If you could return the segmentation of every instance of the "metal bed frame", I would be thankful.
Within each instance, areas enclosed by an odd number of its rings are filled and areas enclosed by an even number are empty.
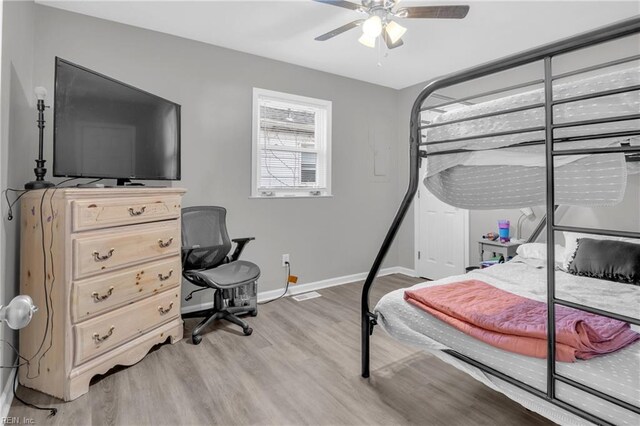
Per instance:
[[[545,140],[529,141],[509,146],[545,145],[546,172],[546,218],[534,232],[533,238],[538,237],[547,222],[547,328],[548,344],[546,392],[542,391],[451,349],[443,351],[449,355],[507,382],[567,411],[594,423],[608,425],[607,421],[563,401],[556,396],[556,382],[560,381],[639,415],[640,408],[556,373],[555,355],[556,351],[555,306],[560,305],[639,325],[638,319],[561,299],[555,296],[555,231],[565,231],[635,238],[640,238],[640,232],[633,232],[555,225],[554,172],[554,156],[612,153],[625,153],[628,161],[636,161],[640,152],[640,147],[626,144],[616,147],[556,150],[554,143],[640,135],[640,129],[566,138],[554,138],[554,129],[592,124],[598,124],[640,119],[640,114],[594,119],[554,125],[553,107],[557,105],[639,90],[640,86],[636,85],[557,100],[553,100],[553,80],[638,60],[640,55],[631,56],[553,76],[552,60],[555,56],[640,33],[640,16],[568,38],[443,77],[430,82],[418,96],[411,111],[410,132],[410,170],[408,188],[365,281],[361,299],[361,317],[362,377],[367,378],[370,373],[370,339],[377,321],[377,315],[370,311],[369,293],[381,265],[393,241],[417,191],[421,161],[428,156],[449,154],[472,151],[464,149],[454,149],[431,152],[422,149],[434,144],[440,144],[544,130]],[[430,124],[422,125],[421,113],[425,111],[539,84],[544,86],[544,103],[503,110],[468,118],[468,120],[505,114],[533,108],[545,107],[545,126],[431,142],[421,140],[423,130],[434,126]],[[424,101],[438,90],[492,74],[539,61],[544,61],[544,78],[463,98],[455,99],[430,107],[423,107]]]

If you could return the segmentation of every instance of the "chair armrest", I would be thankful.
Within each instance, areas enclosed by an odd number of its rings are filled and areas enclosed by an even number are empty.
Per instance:
[[[231,257],[231,261],[234,261],[238,260],[244,248],[247,243],[253,240],[255,240],[255,237],[243,237],[245,238],[240,238],[232,239],[232,242],[236,243],[236,247]]]
[[[232,239],[232,242],[238,243],[242,243],[243,242],[245,244],[250,241],[255,240],[255,237],[245,237],[243,238],[238,238]]]

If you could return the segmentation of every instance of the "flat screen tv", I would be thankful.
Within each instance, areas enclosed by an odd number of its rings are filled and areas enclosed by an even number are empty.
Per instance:
[[[54,138],[53,175],[60,177],[111,178],[123,184],[127,179],[150,180],[180,180],[180,105],[65,60],[56,57],[54,116]]]

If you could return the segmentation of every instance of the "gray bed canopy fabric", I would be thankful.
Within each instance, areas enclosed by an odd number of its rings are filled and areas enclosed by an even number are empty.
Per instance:
[[[466,209],[518,208],[545,204],[545,145],[520,145],[544,140],[545,115],[543,106],[526,108],[544,103],[544,89],[537,89],[489,101],[465,106],[434,116],[432,112],[425,117],[431,126],[422,133],[426,138],[429,153],[455,149],[474,150],[470,152],[427,156],[427,171],[423,183],[433,194],[447,204]],[[638,163],[627,163],[624,153],[610,153],[576,156],[556,157],[555,164],[556,187],[555,198],[558,204],[578,205],[591,207],[616,205],[624,197],[628,175],[639,172]],[[640,114],[640,91],[632,91],[575,102],[556,105],[554,109],[554,124],[572,123],[599,118],[632,116]],[[557,150],[619,146],[623,144],[640,145],[640,137],[595,138],[588,140],[573,141],[572,137],[638,130],[640,119],[630,119],[606,123],[558,128],[555,133]],[[640,67],[636,66],[612,72],[568,81],[559,80],[554,86],[554,100],[568,99],[587,94],[640,85]],[[520,107],[524,110],[500,115],[490,115],[496,112]],[[524,132],[503,136],[481,137],[486,134],[508,133],[519,130]]]

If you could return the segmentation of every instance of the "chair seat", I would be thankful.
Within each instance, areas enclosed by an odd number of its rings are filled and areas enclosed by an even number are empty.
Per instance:
[[[247,284],[256,281],[259,277],[261,272],[258,266],[251,262],[238,260],[227,264],[220,265],[215,268],[203,271],[193,272],[193,275],[197,276],[205,282],[211,287],[221,289],[232,288]]]

